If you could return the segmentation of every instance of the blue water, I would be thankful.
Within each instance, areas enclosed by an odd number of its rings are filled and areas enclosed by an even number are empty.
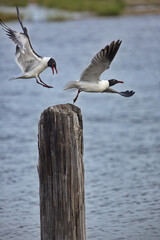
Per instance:
[[[26,22],[33,46],[39,55],[55,57],[59,75],[52,75],[51,69],[46,69],[41,75],[43,81],[50,85],[54,85],[54,89],[47,89],[37,84],[34,79],[9,81],[8,79],[19,74],[20,70],[14,61],[15,45],[5,35],[3,31],[0,35],[0,128],[0,240],[8,239],[23,240],[40,239],[39,206],[39,187],[37,170],[38,158],[37,136],[38,132],[38,122],[42,111],[51,105],[71,103],[77,92],[64,92],[63,87],[68,81],[79,79],[80,73],[89,63],[92,57],[102,48],[113,40],[122,39],[122,44],[109,70],[102,75],[102,79],[115,78],[126,82],[122,85],[115,85],[114,89],[122,91],[133,90],[137,93],[131,98],[124,98],[115,94],[101,94],[81,93],[76,105],[80,107],[83,115],[84,135],[84,154],[87,232],[87,239],[98,240],[160,240],[160,125],[160,56],[159,52],[160,36],[160,16],[151,16],[125,16],[113,18],[96,18],[64,22]],[[21,30],[17,22],[7,23],[12,29]]]

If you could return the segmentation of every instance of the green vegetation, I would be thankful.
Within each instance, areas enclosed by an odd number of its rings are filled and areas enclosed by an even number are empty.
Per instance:
[[[28,0],[0,0],[0,5],[11,6],[18,6],[16,5],[21,6],[26,6],[28,4]]]
[[[160,4],[159,0],[141,0],[143,1],[135,0],[0,0],[0,5],[13,6],[25,6],[30,3],[36,3],[49,8],[53,8],[62,9],[70,11],[87,11],[92,12],[100,16],[105,16],[118,15],[126,13],[134,13],[132,14],[141,13],[145,13],[149,12],[154,13],[152,12],[159,13],[160,11]],[[145,9],[145,10],[140,11],[140,10],[136,11],[134,7],[136,6],[140,6],[143,5]],[[152,8],[148,8],[148,6],[155,6],[154,12]],[[64,19],[60,16],[60,20]],[[126,12],[127,6],[129,10],[127,10]]]
[[[70,11],[91,11],[98,15],[102,16],[111,15],[120,15],[125,6],[125,0],[36,0],[32,1],[26,0],[0,0],[0,5],[15,6],[25,6],[30,2],[35,2],[41,5],[51,8],[55,8],[62,9]]]
[[[0,12],[0,18],[5,22],[6,21],[10,21],[17,20],[17,14],[5,13]]]
[[[71,11],[91,11],[101,16],[112,15],[118,15],[121,13],[125,6],[124,0],[37,0],[38,3],[45,6],[50,7],[68,10]]]
[[[96,0],[98,1],[92,1],[90,2],[94,4],[92,6],[92,4],[90,5],[88,10],[91,10],[97,14],[97,15],[102,16],[120,15],[122,12],[125,6],[125,4],[123,0],[109,0],[107,1],[103,0],[105,1],[99,0],[100,1]]]

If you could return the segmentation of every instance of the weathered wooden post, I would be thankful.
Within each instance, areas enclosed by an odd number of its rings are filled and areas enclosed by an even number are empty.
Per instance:
[[[41,240],[86,240],[85,212],[84,189],[84,177],[83,154],[83,135],[82,116],[79,108],[71,104],[66,104],[62,105],[56,105],[45,110],[41,115],[39,126],[39,163],[38,167],[40,190],[39,188],[40,198],[40,214],[41,236]]]

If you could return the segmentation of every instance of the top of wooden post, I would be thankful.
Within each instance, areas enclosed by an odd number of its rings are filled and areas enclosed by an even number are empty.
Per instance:
[[[42,118],[45,113],[50,112],[59,113],[63,115],[63,114],[66,115],[70,115],[75,113],[77,115],[79,122],[79,123],[83,130],[82,116],[81,111],[81,109],[80,108],[72,104],[68,103],[66,104],[61,104],[49,107],[42,112],[41,117]]]

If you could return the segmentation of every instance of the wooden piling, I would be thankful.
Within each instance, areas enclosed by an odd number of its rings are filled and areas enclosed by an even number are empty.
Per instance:
[[[83,135],[82,116],[79,108],[71,104],[63,104],[50,107],[42,112],[39,124],[38,144],[39,150],[39,163],[38,167],[39,177],[40,211],[41,240],[86,240],[85,212],[84,189],[84,177],[83,154]]]

